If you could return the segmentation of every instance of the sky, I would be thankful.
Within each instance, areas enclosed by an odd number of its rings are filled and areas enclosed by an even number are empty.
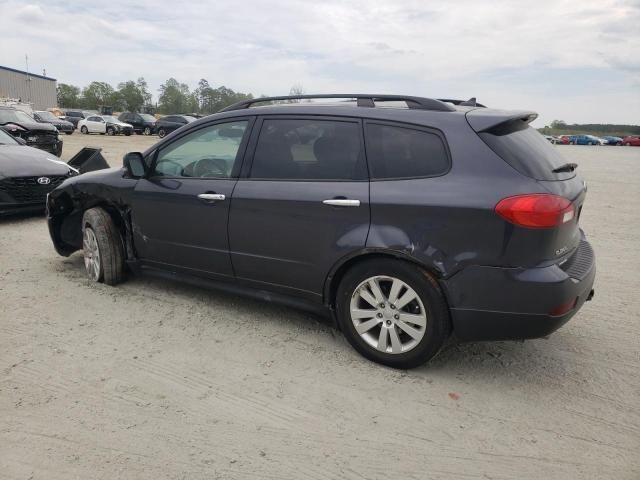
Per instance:
[[[224,85],[238,92],[272,95],[287,94],[293,85],[300,85],[306,93],[389,93],[444,98],[476,98],[486,106],[508,109],[529,109],[539,112],[538,127],[560,118],[568,123],[609,123],[640,124],[640,0],[469,1],[393,0],[346,1],[246,0],[241,1],[113,0],[102,2],[0,0],[0,65],[24,70],[26,53],[31,73],[44,71],[59,82],[83,86],[94,80],[116,84],[143,76],[157,99],[157,87],[171,76],[193,88],[202,77],[213,86]]]

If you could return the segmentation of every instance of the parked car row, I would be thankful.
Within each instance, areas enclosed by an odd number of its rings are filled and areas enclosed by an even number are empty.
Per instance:
[[[553,136],[545,135],[545,137],[551,144],[570,145],[589,145],[594,146],[598,145],[627,146],[640,146],[640,136],[624,136],[626,137],[610,136],[598,137],[591,135],[569,135]]]

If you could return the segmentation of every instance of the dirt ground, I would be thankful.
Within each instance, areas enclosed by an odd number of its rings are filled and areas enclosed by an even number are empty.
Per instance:
[[[640,479],[640,223],[640,147],[559,147],[590,184],[581,221],[597,253],[596,297],[571,322],[546,340],[453,345],[427,366],[407,372],[383,368],[358,356],[339,333],[317,318],[299,311],[149,277],[133,277],[117,288],[87,283],[79,253],[65,259],[54,253],[43,217],[0,219],[0,478],[17,479],[375,479]],[[83,145],[102,146],[109,163],[118,166],[125,151],[146,149],[157,137],[74,136],[64,138],[66,160]]]

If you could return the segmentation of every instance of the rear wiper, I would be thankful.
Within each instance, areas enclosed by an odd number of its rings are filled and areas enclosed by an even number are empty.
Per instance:
[[[567,163],[563,165],[552,170],[553,173],[572,172],[578,167],[578,164],[574,163]]]

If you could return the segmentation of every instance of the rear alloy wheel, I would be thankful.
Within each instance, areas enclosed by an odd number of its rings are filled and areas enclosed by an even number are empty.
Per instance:
[[[88,128],[86,126],[82,126],[80,131],[81,131],[82,134],[88,134]]]
[[[166,134],[166,131],[162,128],[161,128],[158,130],[158,134],[159,138],[164,138]]]
[[[336,302],[339,323],[348,340],[357,351],[370,360],[396,368],[410,368],[423,364],[439,352],[450,331],[448,310],[437,283],[428,274],[417,267],[398,260],[386,259],[358,264],[345,275],[339,287]]]
[[[85,268],[89,279],[95,282],[103,282],[109,285],[114,285],[122,281],[124,276],[124,254],[121,236],[109,214],[101,208],[93,208],[86,211],[83,216],[83,251]]]
[[[148,136],[151,135],[151,129],[149,127],[145,127],[143,131],[143,134]]]

